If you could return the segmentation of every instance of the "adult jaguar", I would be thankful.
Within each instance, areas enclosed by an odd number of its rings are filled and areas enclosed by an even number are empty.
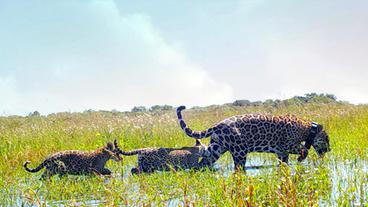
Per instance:
[[[218,123],[206,130],[196,132],[188,128],[182,117],[181,111],[185,109],[185,105],[177,108],[177,116],[181,127],[188,136],[198,139],[212,136],[208,148],[207,156],[202,159],[200,163],[200,167],[212,165],[221,155],[227,151],[231,152],[236,169],[240,168],[245,169],[246,157],[249,152],[268,152],[277,154],[280,161],[287,163],[289,154],[299,154],[298,161],[302,161],[307,157],[309,148],[313,146],[320,158],[325,153],[330,151],[329,138],[327,134],[323,129],[322,125],[304,120],[290,115],[283,116],[255,115],[254,114],[233,116]]]
[[[58,152],[47,157],[39,166],[34,169],[30,169],[27,165],[31,162],[27,160],[23,165],[26,171],[34,173],[39,171],[45,167],[46,169],[41,178],[43,179],[47,177],[49,178],[56,174],[63,175],[67,174],[80,175],[85,174],[96,173],[102,175],[110,175],[111,171],[105,167],[106,162],[111,159],[117,162],[122,160],[118,153],[116,152],[112,143],[108,141],[107,145],[92,152],[88,152],[76,150],[70,150]]]

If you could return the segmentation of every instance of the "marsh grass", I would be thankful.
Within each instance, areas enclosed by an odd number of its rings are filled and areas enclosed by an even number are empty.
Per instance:
[[[100,112],[80,113],[63,113],[53,114],[46,117],[0,117],[0,188],[0,206],[58,206],[62,205],[71,206],[193,206],[351,206],[368,206],[368,106],[356,106],[344,104],[309,104],[277,108],[269,107],[214,107],[207,109],[186,110],[184,115],[190,127],[199,130],[204,129],[229,116],[246,113],[292,114],[322,123],[330,136],[332,151],[327,154],[323,160],[319,160],[313,151],[305,162],[298,164],[294,155],[289,166],[277,166],[276,155],[251,153],[246,163],[249,168],[245,173],[233,173],[231,157],[226,153],[217,163],[216,170],[165,172],[158,172],[150,175],[132,176],[128,171],[136,164],[136,157],[125,157],[122,163],[108,162],[108,166],[115,174],[111,177],[81,176],[54,177],[49,181],[39,181],[41,173],[28,173],[22,167],[23,161],[30,160],[32,167],[38,165],[47,155],[57,151],[70,149],[93,150],[116,138],[118,139],[122,148],[126,150],[150,146],[169,147],[194,146],[194,140],[185,136],[178,126],[174,111],[149,113],[104,113]]]

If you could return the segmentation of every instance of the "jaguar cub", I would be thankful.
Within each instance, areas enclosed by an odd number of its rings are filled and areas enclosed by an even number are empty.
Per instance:
[[[191,169],[198,168],[199,159],[201,158],[203,153],[207,150],[207,147],[198,140],[197,139],[194,147],[170,148],[144,148],[131,151],[127,152],[121,150],[118,146],[116,140],[114,141],[116,151],[120,154],[127,156],[138,155],[138,166],[131,169],[131,174],[152,173],[156,170],[161,171],[165,171],[183,169]]]
[[[41,178],[43,179],[47,177],[49,178],[56,174],[63,175],[67,174],[78,175],[82,175],[87,174],[96,173],[100,175],[110,175],[111,171],[105,167],[106,162],[111,159],[117,162],[121,161],[123,159],[116,152],[112,143],[108,141],[107,145],[92,152],[88,152],[76,150],[71,150],[58,152],[49,156],[37,167],[33,169],[28,168],[27,166],[31,161],[26,161],[23,165],[26,171],[34,173],[39,171],[45,167],[46,169]]]

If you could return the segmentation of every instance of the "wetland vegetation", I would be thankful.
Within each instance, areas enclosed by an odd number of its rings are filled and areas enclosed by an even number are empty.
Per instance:
[[[104,145],[108,141],[118,139],[122,149],[127,150],[145,147],[172,147],[193,146],[195,141],[184,134],[178,125],[174,110],[170,107],[166,110],[138,110],[131,112],[86,111],[82,113],[59,113],[42,116],[33,113],[25,117],[14,116],[0,117],[0,188],[0,206],[72,206],[76,205],[89,206],[220,206],[368,206],[368,105],[354,105],[336,101],[334,97],[322,96],[315,96],[311,98],[306,96],[283,101],[269,101],[259,103],[240,101],[225,105],[202,108],[196,107],[183,113],[189,126],[197,130],[205,129],[219,121],[232,115],[249,113],[292,114],[321,123],[329,134],[332,151],[326,154],[323,160],[318,159],[313,149],[303,163],[296,163],[296,155],[290,157],[289,164],[278,166],[276,155],[264,153],[251,153],[247,161],[247,172],[234,174],[231,156],[227,153],[216,163],[215,170],[166,172],[159,172],[148,175],[132,176],[129,169],[136,164],[136,157],[124,157],[122,163],[108,162],[108,166],[113,172],[113,177],[83,176],[66,176],[61,178],[56,176],[49,181],[39,181],[41,173],[28,173],[22,168],[23,161],[30,160],[33,166],[38,164],[48,155],[57,151],[73,149],[84,150],[93,150]],[[206,144],[209,139],[202,139]]]

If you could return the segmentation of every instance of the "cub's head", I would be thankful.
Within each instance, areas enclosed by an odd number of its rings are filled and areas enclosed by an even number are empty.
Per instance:
[[[198,148],[198,152],[201,157],[206,157],[210,156],[210,152],[208,151],[208,147],[205,145],[201,143],[199,139],[196,139],[196,141],[195,148],[196,146]]]
[[[327,152],[331,151],[329,140],[329,136],[328,135],[323,128],[322,125],[318,125],[318,132],[312,144],[312,145],[316,151],[319,157],[323,157],[323,155]]]
[[[119,155],[119,154],[116,150],[115,148],[114,150],[114,145],[110,142],[108,142],[106,146],[103,147],[102,152],[111,159],[117,162],[121,161],[122,159]]]

